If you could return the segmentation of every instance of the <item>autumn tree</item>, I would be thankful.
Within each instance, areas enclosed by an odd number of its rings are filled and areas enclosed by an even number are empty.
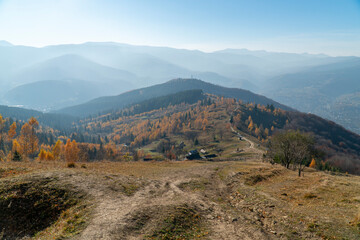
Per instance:
[[[15,138],[12,143],[12,152],[18,151],[17,152],[21,153],[22,151],[21,147],[19,143]]]
[[[61,154],[62,148],[62,144],[63,144],[61,140],[59,139],[55,144],[52,149],[52,153],[53,157],[55,160],[59,160]]]
[[[249,123],[248,128],[251,133],[252,129],[253,131],[254,125],[253,121],[250,115],[248,119]]]
[[[8,136],[9,140],[13,139],[16,135],[16,131],[17,127],[16,122],[13,122],[11,126],[10,127],[9,131],[8,132]]]
[[[36,152],[38,148],[38,139],[36,135],[36,129],[39,125],[37,120],[36,119],[32,117],[29,121],[22,126],[20,134],[19,142],[21,146],[22,150],[22,154],[26,157],[33,156]]]
[[[72,140],[68,139],[66,144],[65,147],[65,160],[68,162],[73,162],[78,160],[79,149],[77,145],[77,143],[74,139],[71,143],[71,141]]]
[[[21,154],[25,156],[26,158],[31,153],[30,148],[30,142],[31,128],[29,124],[27,123],[25,123],[22,127],[20,132],[19,143],[21,147]]]
[[[4,135],[3,131],[5,126],[5,118],[4,120],[1,114],[0,115],[0,145],[1,147],[4,143]]]
[[[42,148],[41,149],[38,156],[38,160],[42,161],[45,160],[49,161],[54,160],[54,157],[51,151],[48,151]]]
[[[42,147],[39,153],[38,158],[41,162],[42,161],[46,159],[47,152],[46,154],[46,152]]]
[[[309,166],[311,168],[315,168],[316,166],[316,162],[314,158],[312,158],[312,160]]]
[[[29,125],[31,130],[30,135],[30,154],[34,154],[37,151],[38,147],[38,139],[36,135],[36,129],[38,128],[39,124],[36,118],[32,117],[28,122]]]

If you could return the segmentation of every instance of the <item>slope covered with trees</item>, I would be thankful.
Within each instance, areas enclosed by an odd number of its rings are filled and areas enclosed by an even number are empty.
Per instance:
[[[59,130],[64,131],[71,128],[72,124],[77,120],[77,118],[69,115],[59,114],[48,113],[44,113],[39,111],[26,109],[22,108],[4,106],[0,105],[0,114],[5,118],[10,118],[14,121],[18,120],[19,121],[26,121],[32,117],[36,117],[41,125],[50,127]]]
[[[165,83],[131,91],[115,96],[98,98],[83,104],[59,110],[58,112],[78,116],[87,116],[96,114],[107,111],[118,110],[128,105],[156,97],[162,96],[188,90],[200,89],[205,93],[213,94],[215,95],[238,99],[244,102],[252,102],[258,104],[272,104],[276,107],[288,110],[292,109],[263,96],[256,94],[246,90],[234,88],[227,88],[212,84],[196,79],[175,79]]]
[[[207,155],[220,159],[231,159],[235,156],[241,156],[241,151],[232,149],[239,145],[238,139],[232,133],[232,127],[238,129],[244,134],[253,136],[261,144],[265,147],[269,144],[273,135],[284,130],[296,130],[310,135],[314,142],[317,152],[314,156],[317,168],[322,169],[347,171],[353,173],[360,174],[360,136],[347,130],[336,124],[311,114],[307,114],[280,109],[271,104],[264,105],[244,102],[233,98],[226,98],[203,93],[203,90],[189,90],[150,99],[130,105],[116,111],[106,112],[73,122],[63,131],[43,126],[36,128],[35,133],[39,140],[37,149],[28,154],[20,144],[18,149],[15,141],[20,142],[23,134],[18,130],[24,128],[25,132],[34,132],[35,127],[28,131],[29,123],[20,120],[17,124],[16,140],[10,133],[11,119],[7,119],[2,132],[9,137],[3,149],[3,156],[9,156],[32,157],[36,156],[44,160],[65,159],[69,161],[76,161],[117,160],[124,161],[144,159],[182,159],[188,151],[199,148],[207,148]],[[305,163],[310,165],[310,157]]]

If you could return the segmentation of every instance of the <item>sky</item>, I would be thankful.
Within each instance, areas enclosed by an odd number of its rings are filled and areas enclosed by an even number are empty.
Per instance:
[[[197,49],[208,52],[228,48],[246,48],[252,50],[261,50],[304,53],[323,53],[335,56],[344,55],[353,55],[360,56],[360,0],[226,0],[0,0],[0,40],[5,40],[17,45],[24,45],[40,47],[50,45],[90,42],[117,42],[138,45],[165,46],[178,48]]]

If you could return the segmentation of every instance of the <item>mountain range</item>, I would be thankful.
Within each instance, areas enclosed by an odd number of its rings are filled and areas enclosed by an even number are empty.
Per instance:
[[[280,53],[261,51],[252,51],[244,49],[227,49],[208,53],[196,50],[177,49],[165,47],[136,46],[111,42],[57,45],[39,48],[13,45],[5,41],[0,41],[0,94],[1,104],[12,106],[21,106],[42,111],[54,111],[67,107],[82,104],[97,98],[105,96],[115,96],[133,89],[141,88],[163,83],[170,79],[183,78],[197,78],[216,85],[233,88],[240,88],[262,94],[290,107],[302,111],[314,113],[339,123],[353,131],[360,132],[358,120],[359,113],[359,71],[359,57],[332,57],[321,54],[306,54]]]

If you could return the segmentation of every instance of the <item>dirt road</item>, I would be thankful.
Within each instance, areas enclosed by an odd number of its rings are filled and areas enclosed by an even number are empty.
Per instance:
[[[86,225],[81,225],[71,239],[342,239],[359,239],[357,227],[358,212],[359,177],[341,176],[332,176],[328,174],[309,170],[304,178],[299,178],[296,173],[280,166],[261,162],[254,159],[254,161],[212,162],[199,161],[165,162],[109,162],[87,163],[81,168],[70,169],[50,163],[43,164],[25,163],[12,164],[9,170],[14,174],[14,169],[23,171],[20,177],[15,176],[10,179],[6,178],[0,179],[2,186],[13,184],[24,189],[6,196],[15,203],[26,186],[31,187],[30,182],[46,184],[38,191],[45,191],[45,196],[31,188],[32,197],[46,197],[48,189],[57,189],[59,194],[64,190],[73,192],[72,196],[82,196],[81,206],[87,206],[88,211],[83,219]],[[64,230],[64,221],[59,220],[55,228],[46,229],[37,236],[46,236],[35,239],[55,239],[62,234],[50,235],[54,230]],[[0,206],[8,209],[18,205],[8,203]],[[70,221],[75,221],[76,217],[71,215]],[[40,214],[46,216],[47,210]]]
[[[241,140],[239,141],[243,140],[249,143],[249,147],[243,150],[246,152],[254,152],[260,155],[261,157],[264,152],[260,149],[255,147],[255,143],[243,135],[242,135],[231,126],[230,129],[231,127],[232,132],[234,132]]]
[[[95,206],[93,217],[86,229],[75,239],[143,239],[159,225],[159,221],[172,214],[174,207],[184,206],[196,210],[197,214],[201,215],[205,224],[206,232],[203,239],[273,239],[273,234],[253,224],[249,219],[253,219],[251,212],[244,214],[233,208],[228,203],[231,190],[219,177],[218,172],[227,165],[221,164],[205,164],[200,168],[196,166],[189,168],[181,169],[156,179],[139,179],[121,176],[103,176],[99,175],[85,176],[78,174],[69,177],[65,175],[61,176],[62,181],[75,186],[88,194],[91,198],[95,199]],[[124,194],[120,186],[125,185],[137,184],[138,188],[133,194]]]
[[[121,174],[107,174],[95,172],[91,170],[81,171],[71,170],[50,172],[43,176],[49,179],[56,179],[58,185],[70,186],[74,189],[85,193],[91,201],[93,206],[93,212],[86,228],[74,239],[145,239],[160,227],[167,217],[173,215],[175,210],[179,208],[185,208],[196,212],[196,216],[201,216],[202,239],[270,239],[274,238],[273,234],[266,229],[252,223],[256,213],[248,212],[243,212],[243,209],[235,208],[231,205],[235,176],[231,181],[222,179],[221,172],[232,163],[206,163],[197,162],[193,163],[170,163],[168,169],[157,175],[137,177]],[[149,167],[152,163],[146,163]]]

